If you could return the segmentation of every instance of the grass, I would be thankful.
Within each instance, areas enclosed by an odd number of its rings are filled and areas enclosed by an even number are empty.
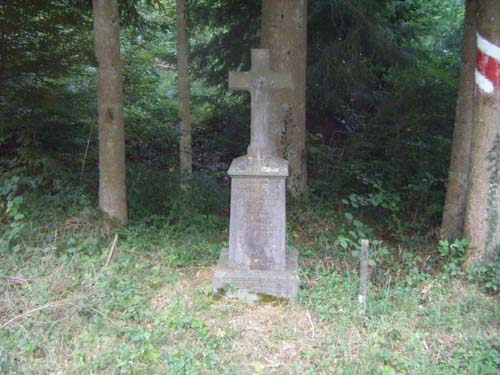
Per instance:
[[[410,263],[376,270],[377,282],[371,286],[367,313],[362,315],[357,304],[358,280],[354,262],[335,250],[335,228],[323,225],[324,217],[300,216],[308,225],[290,225],[291,238],[302,252],[300,295],[292,302],[275,301],[249,305],[237,300],[228,301],[212,294],[211,285],[214,264],[227,239],[227,223],[209,215],[200,215],[190,223],[133,224],[129,229],[118,231],[119,239],[116,253],[109,267],[104,268],[113,237],[101,228],[99,214],[81,207],[63,215],[55,209],[42,212],[34,220],[18,222],[17,235],[6,240],[12,228],[4,228],[0,266],[0,373],[11,374],[366,374],[382,375],[403,374],[500,374],[500,311],[497,298],[483,294],[478,287],[444,273],[425,273]],[[330,255],[320,254],[314,243],[329,247]]]

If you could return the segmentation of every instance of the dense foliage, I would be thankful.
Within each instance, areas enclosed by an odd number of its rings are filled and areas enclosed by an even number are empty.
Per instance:
[[[372,193],[375,185],[394,198],[399,196],[407,216],[424,206],[426,210],[419,215],[427,225],[436,225],[441,207],[450,141],[456,87],[462,9],[460,1],[339,1],[311,1],[308,25],[308,110],[310,185],[314,196],[330,197],[334,202],[353,193]],[[95,72],[89,4],[85,2],[34,2],[25,0],[2,5],[2,85],[2,140],[3,162],[17,160],[17,166],[46,160],[63,164],[56,168],[62,173],[65,169],[72,179],[80,171],[90,187],[95,186],[96,149],[94,76]],[[191,3],[191,31],[193,66],[193,103],[195,122],[195,169],[214,177],[223,172],[231,158],[243,152],[247,138],[248,110],[242,111],[241,98],[226,95],[226,71],[248,65],[249,49],[258,45],[260,3],[254,1],[207,1]],[[132,170],[143,171],[148,168],[176,173],[176,109],[175,62],[174,3],[166,1],[153,4],[123,1],[122,49],[125,79],[125,104],[128,156]]]
[[[310,188],[312,195],[331,198],[333,204],[352,193],[370,194],[378,189],[397,200],[404,217],[419,217],[418,225],[435,226],[439,221],[443,197],[456,95],[463,10],[461,1],[384,1],[315,1],[310,3],[308,25],[308,111]],[[196,43],[193,55],[195,76],[224,90],[227,70],[248,67],[249,46],[258,46],[259,14],[260,4],[254,2],[206,1],[204,5],[192,7],[193,29],[204,30],[209,37],[208,42]],[[221,112],[216,108],[224,128],[241,129],[240,118],[230,124],[224,107]]]

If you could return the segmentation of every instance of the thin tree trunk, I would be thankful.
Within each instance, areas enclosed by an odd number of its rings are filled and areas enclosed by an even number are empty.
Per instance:
[[[475,76],[476,82],[474,114],[474,124],[472,146],[472,152],[464,230],[465,236],[470,242],[467,254],[466,266],[469,267],[475,264],[487,261],[489,255],[500,248],[500,98],[500,0],[479,0],[477,25],[478,29],[477,40],[477,63]]]
[[[192,171],[191,120],[189,106],[189,91],[188,68],[188,40],[186,20],[186,7],[185,0],[176,0],[177,30],[177,65],[178,79],[179,101],[180,129],[180,161],[181,187],[186,190],[189,186],[189,181]]]
[[[474,78],[476,54],[476,22],[477,0],[467,0],[466,5],[463,32],[463,44],[460,83],[456,110],[453,140],[450,162],[448,183],[441,228],[441,237],[452,240],[462,237],[464,223],[470,161],[470,155],[474,114],[473,110],[474,102]]]
[[[126,179],[123,108],[122,77],[120,55],[120,34],[118,5],[116,0],[93,0],[93,7],[95,42],[95,48],[98,65],[97,74],[98,96],[99,165],[99,205],[102,211],[118,221],[123,225],[127,225]]]
[[[288,159],[290,171],[290,176],[288,180],[288,190],[296,197],[306,188],[307,178],[305,141],[306,135],[306,99],[305,95],[306,81],[307,19],[307,0],[262,0],[262,11],[261,47],[270,49],[272,68],[276,71],[291,71],[294,88],[273,93],[273,112],[271,128],[271,135],[278,155]]]

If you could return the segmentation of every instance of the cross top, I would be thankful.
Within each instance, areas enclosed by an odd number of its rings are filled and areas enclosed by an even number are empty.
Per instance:
[[[251,137],[250,144],[248,148],[248,154],[252,155],[261,154],[275,154],[275,149],[270,140],[270,121],[272,92],[281,89],[289,89],[293,88],[291,73],[287,72],[275,72],[271,71],[270,51],[266,49],[251,49],[251,70],[244,72],[229,72],[229,89],[234,90],[246,90],[250,92],[251,98]]]

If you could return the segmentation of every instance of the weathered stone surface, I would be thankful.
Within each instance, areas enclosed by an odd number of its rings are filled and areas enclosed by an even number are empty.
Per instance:
[[[213,289],[216,292],[222,289],[227,289],[229,295],[240,296],[244,297],[247,301],[253,301],[252,295],[263,294],[290,299],[296,296],[298,291],[297,260],[298,256],[296,250],[291,250],[287,255],[286,267],[284,271],[256,270],[246,270],[236,269],[231,266],[229,262],[229,252],[227,248],[222,251],[214,276]]]
[[[229,169],[228,173],[231,177],[246,176],[252,176],[287,177],[288,175],[288,163],[285,159],[265,154],[259,154],[255,156],[247,155],[234,159]]]
[[[250,177],[233,177],[231,189],[230,231],[229,244],[229,260],[232,267],[241,269],[254,270],[285,270],[285,252],[286,248],[285,237],[285,178],[275,178],[255,176]]]
[[[228,296],[242,296],[249,301],[253,300],[252,296],[260,293],[278,297],[291,298],[295,296],[298,288],[297,265],[297,253],[294,251],[287,255],[286,246],[286,191],[285,182],[288,175],[288,161],[277,157],[269,138],[269,127],[271,94],[273,90],[291,87],[291,76],[287,73],[277,73],[270,70],[269,50],[252,50],[252,70],[248,72],[230,73],[230,89],[247,89],[251,94],[252,104],[251,140],[248,150],[248,154],[234,160],[228,172],[232,179],[229,248],[222,252],[215,274],[213,286],[214,291],[231,286]]]
[[[293,88],[291,73],[287,72],[275,72],[271,71],[270,54],[269,50],[263,49],[252,49],[251,54],[251,60],[252,64],[251,71],[245,72],[229,72],[229,88],[232,90],[246,90],[250,92],[251,98],[251,131],[250,144],[247,151],[249,155],[255,155],[260,153],[276,155],[276,150],[270,139],[269,133],[272,92],[279,89]]]

